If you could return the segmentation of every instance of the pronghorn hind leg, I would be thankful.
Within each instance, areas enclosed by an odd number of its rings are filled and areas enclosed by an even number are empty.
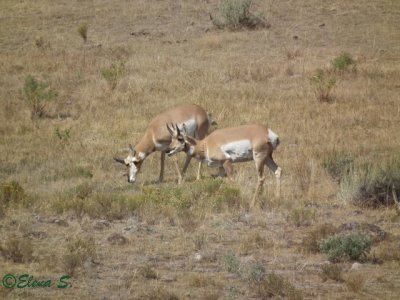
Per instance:
[[[281,187],[281,179],[280,181],[282,171],[280,167],[275,163],[272,157],[272,155],[270,155],[267,160],[266,163],[266,164],[270,170],[274,173],[276,180],[276,188],[275,195],[276,197],[280,197]]]
[[[223,169],[224,169],[227,176],[230,181],[234,181],[233,174],[233,170],[232,161],[230,160],[226,160],[223,164]]]
[[[164,174],[165,158],[165,152],[161,152],[161,156],[160,163],[161,161],[160,168],[160,172],[158,181],[160,184],[163,180]]]

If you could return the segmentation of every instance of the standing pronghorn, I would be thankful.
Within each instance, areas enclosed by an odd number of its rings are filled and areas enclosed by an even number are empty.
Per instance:
[[[129,154],[125,159],[113,158],[118,162],[124,164],[129,167],[128,178],[128,182],[134,183],[143,162],[147,156],[156,151],[161,151],[161,166],[159,178],[159,182],[163,182],[165,156],[165,152],[168,148],[172,139],[165,125],[167,123],[172,123],[177,124],[180,128],[184,123],[188,134],[202,140],[207,133],[211,122],[211,119],[204,109],[197,105],[192,104],[188,104],[175,107],[159,114],[151,121],[141,139],[134,148],[129,144]],[[186,171],[192,156],[188,154],[187,155],[181,175],[179,168],[176,158],[174,160],[175,165],[178,175],[178,182],[182,181],[182,176]],[[200,177],[201,164],[200,162],[197,177]]]
[[[280,184],[281,168],[277,166],[272,157],[272,153],[276,149],[280,142],[278,137],[273,131],[262,125],[248,125],[232,128],[227,128],[216,130],[202,140],[191,137],[190,133],[184,123],[182,130],[175,126],[166,126],[173,139],[167,154],[170,156],[180,151],[184,151],[201,161],[206,161],[210,167],[219,167],[219,175],[224,176],[225,172],[230,180],[233,180],[233,171],[232,164],[238,162],[242,162],[254,160],[258,173],[258,182],[256,190],[250,206],[253,207],[258,196],[261,190],[265,179],[264,170],[265,164],[275,174],[277,181],[277,191],[279,194],[280,188]]]

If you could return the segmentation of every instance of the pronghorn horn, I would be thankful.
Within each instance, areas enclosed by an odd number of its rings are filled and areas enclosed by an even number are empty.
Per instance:
[[[130,155],[134,155],[135,151],[132,145],[130,143],[129,146],[129,153]]]
[[[115,157],[112,158],[117,162],[124,164],[125,164],[125,161],[122,159]]]

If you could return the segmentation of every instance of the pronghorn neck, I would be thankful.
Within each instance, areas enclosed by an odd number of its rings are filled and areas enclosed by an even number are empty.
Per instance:
[[[147,134],[145,134],[137,144],[136,143],[135,150],[141,158],[142,159],[143,159],[156,150],[155,147],[154,143],[151,137]]]

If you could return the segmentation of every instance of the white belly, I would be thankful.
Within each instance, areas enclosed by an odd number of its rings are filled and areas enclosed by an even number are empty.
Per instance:
[[[248,140],[241,140],[233,142],[221,146],[220,148],[223,153],[227,159],[231,159],[234,162],[241,162],[251,160],[253,159],[253,153],[250,141]]]

